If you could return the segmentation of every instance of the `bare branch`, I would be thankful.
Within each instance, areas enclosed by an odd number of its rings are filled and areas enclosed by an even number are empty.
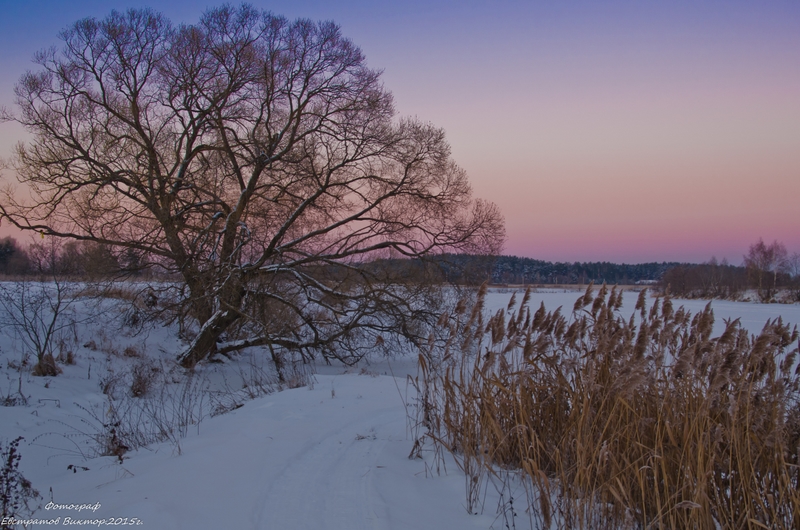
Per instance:
[[[391,95],[382,85],[379,72],[367,67],[362,53],[332,22],[290,21],[247,5],[208,10],[196,24],[175,26],[154,10],[134,10],[79,21],[62,33],[62,47],[37,53],[38,71],[24,75],[15,89],[20,113],[14,118],[31,132],[34,140],[18,148],[13,163],[20,180],[32,191],[28,200],[8,192],[0,204],[0,215],[21,229],[135,250],[180,277],[186,292],[185,312],[199,324],[199,332],[180,362],[188,366],[210,355],[223,333],[255,337],[231,343],[302,349],[352,347],[368,333],[391,332],[416,340],[412,319],[424,316],[423,293],[394,277],[411,296],[408,304],[364,265],[389,253],[414,259],[445,252],[497,253],[504,239],[503,219],[495,206],[472,198],[466,175],[452,160],[443,130],[414,120],[396,118]],[[265,313],[267,305],[286,317],[282,323]]]

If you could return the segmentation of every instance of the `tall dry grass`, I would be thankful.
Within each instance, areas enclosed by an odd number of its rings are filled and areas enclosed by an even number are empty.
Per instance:
[[[518,504],[505,517],[510,528],[522,514],[537,528],[800,528],[800,381],[795,344],[798,334],[779,320],[767,323],[759,336],[751,336],[735,321],[729,321],[722,336],[711,338],[714,317],[710,306],[693,316],[681,308],[675,310],[669,297],[656,300],[648,311],[644,291],[629,319],[619,316],[623,293],[602,287],[596,297],[591,286],[576,302],[572,315],[529,309],[527,291],[518,307],[515,300],[486,321],[483,316],[484,286],[471,310],[465,302],[439,320],[439,332],[419,358],[420,374],[414,382],[419,390],[419,421],[437,452],[450,451],[467,476],[467,509],[476,511],[487,479],[505,486],[512,480],[523,484],[528,509],[522,512]]]

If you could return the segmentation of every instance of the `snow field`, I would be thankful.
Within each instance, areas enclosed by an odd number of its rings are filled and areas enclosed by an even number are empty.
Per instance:
[[[202,404],[203,422],[187,426],[185,439],[157,442],[123,455],[122,463],[114,456],[97,457],[93,435],[100,431],[109,398],[102,393],[101,381],[113,374],[127,374],[135,363],[149,361],[160,367],[164,379],[179,390],[183,373],[170,365],[182,346],[173,328],[155,327],[140,335],[131,334],[119,321],[117,311],[109,303],[102,322],[79,324],[74,331],[75,365],[62,365],[63,373],[53,378],[36,377],[12,367],[21,360],[19,340],[6,328],[0,338],[0,390],[3,396],[14,394],[21,378],[27,406],[0,407],[0,440],[24,436],[20,469],[44,497],[34,517],[103,520],[123,519],[141,528],[166,529],[241,528],[350,529],[451,529],[503,527],[502,521],[495,513],[499,495],[492,484],[485,484],[482,515],[468,515],[465,509],[465,478],[449,455],[444,458],[446,473],[436,474],[434,456],[424,450],[423,459],[408,460],[413,443],[405,408],[414,406],[414,396],[405,378],[416,373],[416,354],[368,360],[351,369],[320,364],[310,386],[286,390],[250,400],[254,389],[241,389],[244,371],[268,378],[269,367],[254,351],[221,365],[204,365],[197,370],[198,388],[229,390],[230,412],[210,417],[215,403],[208,396]],[[750,333],[758,333],[767,319],[782,316],[786,322],[800,323],[800,305],[773,305],[714,301],[715,335],[721,331],[724,318],[739,318]],[[530,305],[533,311],[543,302],[549,311],[561,306],[563,314],[570,314],[579,291],[533,292]],[[487,298],[487,313],[506,306],[512,291],[492,288]],[[51,501],[59,505],[101,503],[95,512],[43,508]],[[626,291],[621,316],[631,315],[638,293]],[[683,305],[695,314],[708,302],[673,300],[674,307]],[[129,358],[120,353],[132,346],[141,356]],[[118,391],[125,394],[125,382]]]

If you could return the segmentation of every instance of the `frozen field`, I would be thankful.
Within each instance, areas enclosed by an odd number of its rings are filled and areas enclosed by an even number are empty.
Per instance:
[[[181,347],[174,329],[159,327],[143,335],[131,335],[108,308],[104,324],[81,324],[74,329],[75,365],[63,365],[63,374],[52,378],[32,377],[29,370],[18,371],[20,340],[6,328],[0,339],[0,388],[3,396],[14,396],[20,386],[28,404],[0,407],[0,437],[4,442],[22,436],[20,469],[42,496],[34,519],[64,519],[121,522],[149,529],[391,529],[454,529],[503,527],[496,516],[497,494],[488,486],[482,515],[468,515],[464,507],[464,477],[452,460],[441,475],[435,473],[430,453],[422,460],[408,460],[413,443],[406,418],[406,408],[414,399],[404,377],[415,372],[414,353],[391,361],[376,360],[349,371],[333,366],[319,366],[312,385],[249,399],[239,388],[247,377],[236,363],[203,366],[197,371],[194,388],[170,362]],[[136,404],[147,401],[169,408],[170,398],[184,414],[204,414],[203,422],[189,426],[183,438],[178,437],[125,453],[121,461],[115,456],[95,456],[99,433],[108,433],[109,401],[103,390],[115,377],[119,385],[117,401]],[[712,302],[719,327],[723,318],[741,318],[746,329],[758,333],[766,320],[780,316],[792,323],[800,322],[800,306]],[[141,398],[125,397],[127,378],[134,366],[150,362],[168,381],[169,392]],[[560,306],[568,314],[580,292],[533,292],[531,307],[535,310],[542,301],[550,311]],[[185,395],[204,385],[220,389],[225,383],[232,394],[215,402],[198,394]],[[505,307],[512,293],[507,290],[491,290],[486,310]],[[623,317],[632,314],[638,292],[624,293]],[[694,312],[703,308],[707,302],[674,300]],[[92,504],[95,511],[68,509],[68,504]],[[248,369],[251,378],[264,373],[251,362]],[[211,416],[212,412],[226,402],[229,413]],[[137,355],[121,354],[130,346]],[[49,502],[61,507],[47,509]]]

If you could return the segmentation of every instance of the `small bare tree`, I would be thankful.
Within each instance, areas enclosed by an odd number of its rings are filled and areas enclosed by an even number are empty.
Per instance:
[[[216,351],[226,352],[254,345],[355,360],[369,344],[381,344],[388,335],[415,341],[426,335],[419,323],[435,314],[429,302],[441,299],[419,284],[392,275],[390,267],[365,266],[380,257],[419,259],[442,252],[497,253],[505,237],[502,216],[493,204],[473,199],[465,172],[453,162],[443,131],[426,123],[396,118],[391,95],[382,85],[379,72],[366,66],[363,54],[332,22],[291,21],[246,5],[208,10],[197,24],[176,26],[152,10],[133,10],[79,21],[62,33],[63,46],[38,53],[39,70],[23,76],[16,88],[19,112],[15,119],[33,134],[31,143],[17,147],[14,163],[21,182],[30,188],[31,201],[8,194],[0,205],[0,214],[19,228],[56,236],[99,243],[147,257],[147,262],[180,277],[182,313],[196,320],[200,327],[179,362],[189,367]]]
[[[0,306],[5,310],[1,318],[5,329],[13,333],[15,337],[20,339],[25,350],[35,355],[37,362],[33,369],[33,374],[41,376],[56,376],[61,371],[56,364],[56,351],[64,333],[70,331],[76,322],[70,311],[70,307],[74,301],[75,287],[59,278],[55,277],[51,279],[40,278],[36,280],[25,278],[18,281],[0,284]]]
[[[800,301],[800,253],[794,251],[788,260],[787,271],[791,278],[790,281],[790,287],[792,296],[795,301]]]
[[[748,252],[744,257],[744,262],[754,286],[758,289],[759,296],[762,301],[768,302],[772,300],[777,289],[779,273],[787,271],[790,262],[786,247],[777,240],[767,246],[760,237],[758,242],[751,245]]]

